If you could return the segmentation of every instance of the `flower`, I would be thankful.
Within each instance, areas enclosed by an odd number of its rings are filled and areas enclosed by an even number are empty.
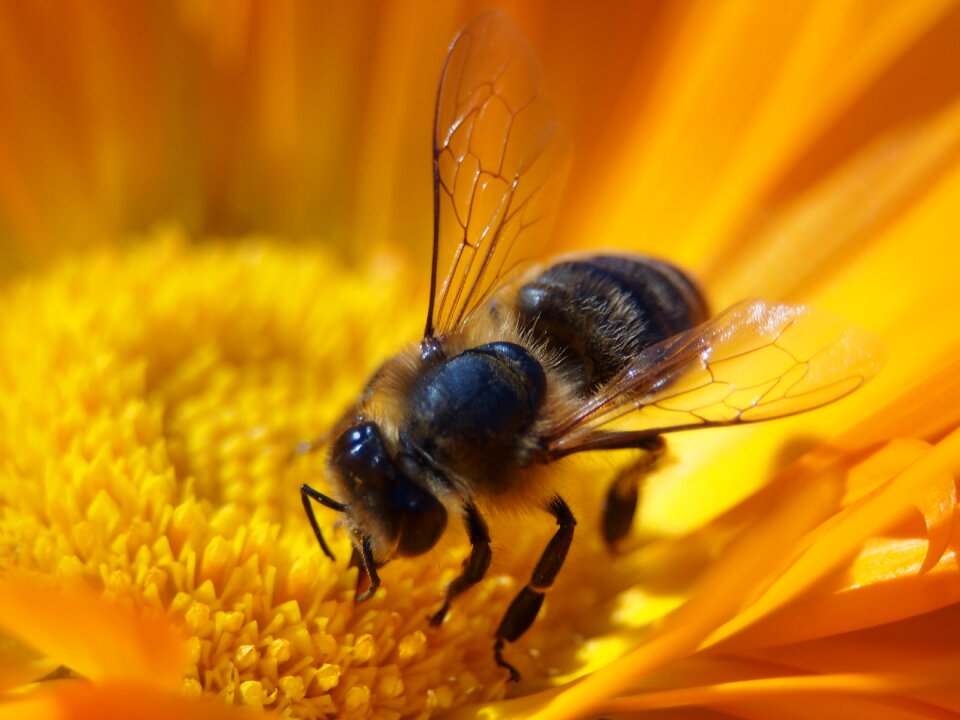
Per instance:
[[[183,4],[2,7],[0,220],[11,243],[0,306],[0,566],[4,571],[0,700],[30,716],[55,706],[82,718],[108,699],[127,714],[145,697],[151,710],[211,715],[237,704],[299,717],[504,716],[581,717],[684,707],[738,717],[823,716],[936,717],[959,708],[955,633],[960,623],[955,505],[960,456],[960,329],[952,319],[960,190],[960,83],[948,69],[960,34],[956,3],[651,4],[603,9],[525,5],[516,18],[537,47],[577,153],[555,247],[620,247],[666,255],[697,272],[718,307],[753,294],[822,306],[881,336],[890,356],[881,374],[853,396],[817,412],[754,427],[676,435],[668,463],[647,481],[633,551],[614,561],[601,543],[595,516],[614,458],[579,459],[563,469],[564,494],[579,519],[573,551],[535,625],[508,651],[526,678],[514,688],[491,660],[491,639],[504,608],[527,577],[551,530],[548,517],[496,518],[491,526],[496,561],[488,579],[458,599],[441,628],[426,623],[465,554],[462,531],[422,560],[391,562],[374,599],[357,605],[344,532],[331,535],[337,562],[324,558],[303,516],[296,487],[323,481],[323,457],[291,451],[331,426],[381,360],[418,335],[422,322],[430,194],[425,138],[443,45],[466,17],[423,16],[400,4],[333,9],[304,4]],[[135,652],[144,637],[161,647],[162,670]],[[40,680],[63,665],[86,681]],[[187,641],[154,626],[156,614],[175,625]],[[64,39],[61,11],[79,28]]]

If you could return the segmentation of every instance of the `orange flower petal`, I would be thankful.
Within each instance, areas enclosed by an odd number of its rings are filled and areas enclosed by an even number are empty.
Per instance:
[[[58,666],[57,661],[40,656],[34,651],[13,638],[0,636],[0,692],[27,684],[47,675],[55,670]]]
[[[57,587],[54,581],[9,569],[0,580],[0,630],[91,680],[128,679],[151,682],[158,687],[173,689],[179,688],[187,659],[186,643],[168,621],[133,613],[129,608],[108,602],[83,585],[71,583]]]
[[[957,498],[956,479],[952,476],[946,474],[932,479],[928,492],[917,501],[917,506],[923,515],[928,535],[928,542],[926,552],[920,573],[926,573],[936,566],[947,551],[948,545],[954,532]]]
[[[213,698],[187,698],[173,690],[165,689],[151,683],[128,680],[112,680],[101,683],[68,680],[50,683],[25,699],[5,703],[2,707],[5,720],[99,720],[103,718],[114,720],[169,720],[174,717],[180,720],[237,720],[270,717],[253,709],[232,706]]]
[[[952,5],[936,0],[905,5],[872,3],[676,4],[666,25],[672,34],[672,46],[664,53],[657,83],[637,116],[609,164],[606,184],[588,195],[597,208],[583,213],[583,222],[570,237],[602,237],[602,242],[653,250],[669,242],[672,256],[687,265],[715,256],[720,263],[729,256],[737,225],[756,215],[759,195],[862,95],[916,39],[944,20]],[[716,240],[730,235],[729,246]]]
[[[913,499],[928,494],[932,484],[945,475],[953,476],[960,475],[960,429],[933,447],[930,452],[911,464],[893,480],[862,501],[850,507],[817,532],[815,539],[776,580],[757,601],[715,633],[711,642],[716,642],[750,625],[798,596],[838,567],[846,557],[856,554],[866,539],[879,534],[901,517],[913,504]],[[875,575],[900,578],[912,568],[912,574],[918,575],[926,552],[924,547],[915,563],[905,562],[901,557]],[[876,611],[885,613],[885,619],[893,619],[901,612],[910,612],[907,608],[889,602],[882,606],[870,605]],[[951,602],[960,594],[960,582],[956,594],[936,595],[942,605]],[[932,583],[942,580],[937,573],[930,573],[927,582]]]
[[[636,712],[647,710],[691,706],[714,707],[758,699],[772,698],[780,702],[800,696],[814,694],[821,696],[836,693],[866,694],[887,692],[902,685],[896,678],[888,678],[867,674],[848,673],[844,674],[805,676],[785,676],[710,685],[659,692],[653,692],[603,703],[596,709],[600,714]]]

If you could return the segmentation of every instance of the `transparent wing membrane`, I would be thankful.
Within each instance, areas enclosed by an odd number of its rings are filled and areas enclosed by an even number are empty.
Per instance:
[[[561,419],[547,435],[549,452],[565,454],[604,445],[598,435],[611,432],[647,435],[698,427],[731,425],[783,417],[825,405],[854,391],[877,372],[884,356],[878,340],[868,332],[845,323],[830,314],[805,307],[752,300],[739,303],[708,322],[644,350],[626,369],[573,413]]]
[[[477,19],[458,36],[451,47],[441,79],[436,108],[434,143],[436,219],[431,296],[425,336],[443,335],[460,328],[519,260],[536,255],[547,231],[563,183],[568,143],[557,123],[551,105],[540,95],[540,66],[528,42],[504,13],[489,13]]]

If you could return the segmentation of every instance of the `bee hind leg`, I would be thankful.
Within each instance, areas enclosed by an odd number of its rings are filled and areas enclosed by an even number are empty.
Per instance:
[[[535,619],[541,607],[546,591],[550,588],[563,564],[572,541],[576,521],[566,503],[557,495],[545,507],[556,519],[559,526],[544,550],[534,569],[531,579],[510,604],[497,630],[494,648],[494,655],[497,665],[510,671],[510,680],[516,682],[520,680],[520,675],[516,668],[503,659],[502,653],[505,642],[514,642],[528,629]]]
[[[665,442],[661,436],[641,438],[634,447],[645,451],[637,460],[619,471],[609,488],[603,505],[602,528],[605,540],[611,550],[615,550],[618,543],[631,529],[638,504],[639,490],[639,482],[645,474],[653,468],[665,452]]]

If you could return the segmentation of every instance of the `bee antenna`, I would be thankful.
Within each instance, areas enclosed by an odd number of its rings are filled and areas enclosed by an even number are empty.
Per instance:
[[[303,505],[315,535],[325,555],[332,560],[336,560],[329,547],[324,539],[310,500],[313,500],[328,508],[332,509],[338,512],[346,512],[347,506],[321,493],[308,485],[302,484],[300,491]]]

